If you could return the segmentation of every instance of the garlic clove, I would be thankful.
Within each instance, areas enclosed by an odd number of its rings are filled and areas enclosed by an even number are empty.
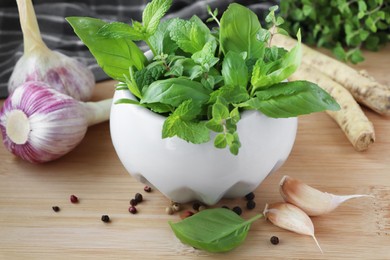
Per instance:
[[[310,218],[306,213],[296,206],[292,204],[283,202],[278,202],[270,205],[266,204],[263,214],[265,217],[267,219],[276,226],[299,234],[311,236],[322,253],[323,252],[314,234],[314,227],[313,223]]]
[[[332,211],[345,201],[353,198],[366,197],[371,195],[336,195],[318,190],[300,181],[289,176],[284,176],[280,182],[279,186],[279,190],[281,195],[286,202],[293,204],[301,209],[310,216],[316,216],[328,213]]]
[[[31,0],[17,0],[18,7],[21,26],[23,32],[24,46],[24,55],[17,61],[8,83],[8,91],[10,94],[19,86],[25,82],[30,81],[41,81],[47,83],[47,86],[81,101],[87,101],[91,98],[95,84],[95,79],[93,74],[90,69],[80,62],[59,52],[50,50],[42,40],[35,13]]]

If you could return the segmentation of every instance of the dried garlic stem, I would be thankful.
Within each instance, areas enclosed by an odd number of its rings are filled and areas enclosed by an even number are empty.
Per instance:
[[[370,77],[352,68],[345,64],[315,50],[303,44],[302,45],[302,51],[303,55],[302,60],[326,74],[331,78],[339,83],[351,92],[351,93],[358,102],[363,104],[380,114],[388,116],[390,115],[390,86],[381,84]],[[278,34],[273,36],[272,43],[273,45],[283,47],[287,49],[291,49],[295,46],[297,41],[289,37]]]
[[[302,63],[300,67],[289,79],[292,80],[303,80],[303,79],[311,81],[317,84],[326,91],[337,101],[341,108],[339,111],[326,111],[338,124],[354,147],[358,151],[366,150],[375,140],[375,134],[373,124],[365,115],[358,104],[348,90],[347,90],[339,84],[331,79],[320,71],[306,64]]]

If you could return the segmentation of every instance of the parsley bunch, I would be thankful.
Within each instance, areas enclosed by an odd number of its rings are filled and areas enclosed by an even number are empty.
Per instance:
[[[292,0],[288,1],[281,1],[281,15],[286,21],[283,27],[290,33],[296,32],[300,27],[306,43],[331,49],[333,53],[338,59],[354,63],[358,63],[364,60],[361,50],[363,48],[374,51],[378,50],[380,46],[384,44],[390,40],[390,5],[389,1],[379,0],[319,0],[315,1],[305,0]]]
[[[161,136],[165,138],[176,136],[194,144],[209,142],[211,131],[216,132],[214,144],[217,148],[229,147],[231,153],[237,154],[241,145],[237,131],[237,125],[240,120],[240,115],[246,110],[257,110],[270,117],[278,118],[289,117],[326,110],[336,110],[340,108],[331,96],[315,84],[307,81],[283,82],[299,67],[301,56],[301,47],[300,40],[296,47],[289,51],[271,45],[273,33],[278,33],[277,27],[283,20],[275,17],[276,6],[272,8],[266,20],[274,24],[274,30],[270,31],[262,28],[256,14],[244,6],[235,3],[231,4],[218,21],[218,11],[209,11],[212,20],[216,21],[219,27],[211,30],[197,15],[188,20],[176,18],[160,21],[172,4],[172,0],[154,0],[145,7],[141,22],[133,21],[129,24],[117,22],[107,23],[101,20],[85,17],[72,17],[66,18],[77,34],[87,46],[105,72],[114,79],[120,81],[119,87],[131,91],[135,99],[123,99],[116,102],[142,106],[166,117]],[[134,42],[143,40],[153,53],[153,59],[148,60]]]

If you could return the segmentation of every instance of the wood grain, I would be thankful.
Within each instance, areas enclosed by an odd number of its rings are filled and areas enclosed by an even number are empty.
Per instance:
[[[363,193],[373,194],[375,198],[356,199],[347,202],[330,214],[313,218],[316,230],[316,236],[325,254],[320,253],[312,238],[279,229],[263,219],[254,223],[244,244],[231,252],[224,254],[211,254],[196,250],[180,243],[174,236],[167,222],[180,220],[178,215],[166,215],[164,210],[170,201],[157,191],[144,194],[142,185],[129,175],[118,160],[111,142],[108,123],[103,123],[89,128],[86,137],[76,149],[59,160],[40,165],[34,165],[17,159],[0,146],[0,259],[196,259],[201,256],[216,259],[247,259],[251,258],[276,259],[390,259],[390,118],[384,118],[364,108],[367,117],[373,122],[376,133],[376,142],[366,152],[356,152],[334,121],[324,113],[319,113],[300,117],[298,135],[291,155],[283,167],[265,180],[255,191],[257,206],[253,211],[245,211],[243,217],[248,218],[262,211],[265,203],[281,201],[277,184],[284,174],[290,175],[324,191],[340,194]],[[356,68],[366,70],[383,84],[390,84],[389,72],[390,64],[390,45],[377,53],[365,53],[367,60]],[[94,99],[99,100],[113,95],[113,82],[98,83]],[[138,206],[139,214],[131,215],[128,211],[129,201],[136,192],[142,192],[146,200]],[[219,204],[245,206],[244,199],[222,200]],[[78,204],[70,204],[69,197],[73,193],[81,199]],[[281,241],[279,245],[273,245],[268,241],[275,234]],[[104,224],[100,219],[102,214],[108,214],[112,221]],[[51,208],[56,205],[62,209],[56,213]]]

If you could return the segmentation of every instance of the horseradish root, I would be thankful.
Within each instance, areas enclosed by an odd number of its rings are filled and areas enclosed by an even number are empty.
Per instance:
[[[29,81],[16,88],[14,92],[6,99],[0,112],[0,130],[2,134],[4,145],[10,152],[23,159],[33,163],[41,163],[54,160],[69,152],[79,144],[85,135],[88,126],[108,120],[112,100],[110,99],[98,102],[80,102],[51,88],[46,84],[42,82]]]
[[[362,151],[367,149],[375,140],[375,134],[373,124],[365,115],[359,105],[352,96],[349,91],[336,82],[331,79],[320,71],[305,64],[301,64],[300,68],[288,79],[295,80],[302,80],[304,79],[315,83],[330,94],[337,102],[340,105],[341,109],[337,111],[326,110],[327,114],[331,116],[337,123],[343,131],[353,146],[358,151]]]
[[[390,116],[390,86],[386,86],[377,82],[373,78],[368,76],[367,73],[362,73],[357,71],[345,64],[315,50],[303,44],[302,43],[303,56],[302,61],[308,65],[316,68],[349,90],[355,99],[360,103],[365,105],[381,115]],[[272,38],[272,44],[281,47],[288,49],[292,49],[296,44],[297,41],[289,37],[278,34]]]
[[[314,234],[314,227],[313,223],[310,218],[306,213],[296,206],[289,203],[279,202],[270,205],[266,204],[263,214],[266,218],[276,226],[299,234],[311,236],[314,240],[321,252],[323,252]]]
[[[24,46],[24,54],[17,62],[8,83],[8,90],[10,94],[19,86],[25,82],[30,81],[42,81],[48,84],[47,86],[53,88],[62,93],[70,96],[78,100],[85,101],[90,100],[95,84],[94,76],[88,68],[76,60],[58,52],[50,50],[43,41],[41,37],[37,21],[31,0],[17,0],[21,27],[23,32]]]
[[[288,176],[284,176],[281,181],[279,185],[279,190],[281,195],[286,202],[293,204],[303,210],[307,215],[312,216],[316,216],[325,214],[330,212],[337,208],[340,204],[350,199],[355,198],[364,197],[368,197],[371,195],[347,195],[341,196],[328,193],[320,191],[298,180]]]

